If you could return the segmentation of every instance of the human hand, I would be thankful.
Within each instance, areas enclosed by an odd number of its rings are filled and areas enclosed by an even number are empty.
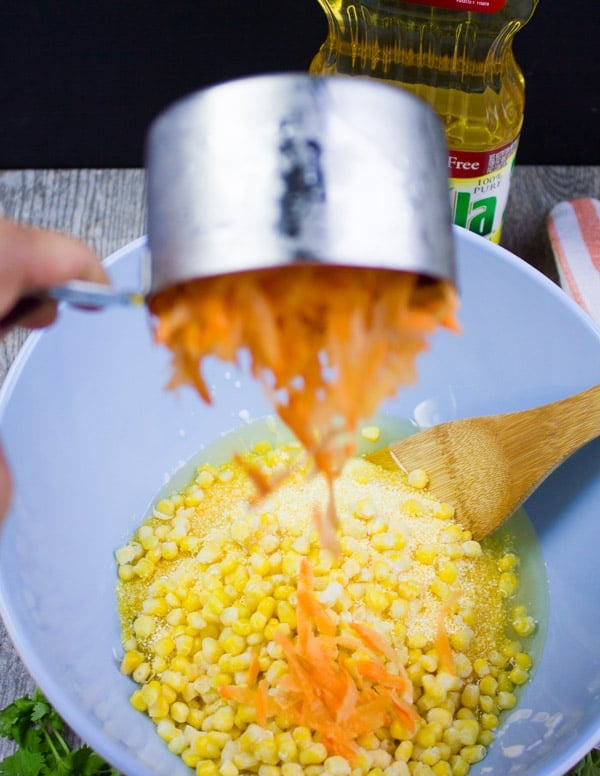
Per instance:
[[[25,226],[0,218],[0,320],[10,312],[19,299],[29,293],[76,279],[98,282],[107,282],[107,277],[96,254],[84,243],[68,236],[47,230]],[[38,328],[51,324],[56,318],[57,304],[51,300],[46,300],[20,320],[18,324],[31,328]],[[5,328],[0,331],[0,337],[8,332]]]
[[[106,283],[107,277],[96,254],[82,242],[58,233],[17,224],[0,218],[0,320],[12,310],[17,301],[27,293],[76,279]],[[51,300],[43,303],[18,323],[32,329],[48,325],[56,318],[57,304]],[[0,521],[7,512],[11,497],[11,478],[3,452],[0,447]],[[6,333],[6,329],[0,332],[0,337]]]

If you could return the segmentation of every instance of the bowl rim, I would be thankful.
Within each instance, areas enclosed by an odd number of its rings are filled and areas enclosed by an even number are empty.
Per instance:
[[[126,772],[131,772],[130,753],[119,747],[118,743],[108,739],[101,727],[80,714],[77,704],[63,691],[59,682],[44,663],[42,651],[23,634],[14,619],[9,592],[6,588],[4,576],[0,573],[0,614],[10,638],[30,675],[68,725],[94,749],[108,759],[106,752],[110,751],[110,763]],[[529,276],[554,296],[559,304],[566,307],[577,319],[579,323],[595,335],[600,349],[600,326],[558,285],[540,271],[506,249],[460,227],[454,227],[455,235],[467,244],[476,245],[486,244],[486,250],[521,273]],[[0,429],[9,397],[17,387],[20,375],[40,339],[46,335],[47,329],[31,333],[24,342],[12,363],[0,388]],[[552,772],[557,775],[573,765],[596,745],[600,731],[600,718],[597,730],[577,739],[577,743],[564,750],[557,759],[557,769]],[[109,269],[122,259],[147,247],[147,236],[141,236],[109,255],[102,263]],[[457,281],[460,294],[460,274]]]

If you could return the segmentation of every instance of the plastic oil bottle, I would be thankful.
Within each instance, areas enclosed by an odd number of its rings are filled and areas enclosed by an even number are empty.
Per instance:
[[[328,36],[309,67],[313,74],[341,73],[381,79],[408,89],[431,104],[444,122],[449,150],[449,177],[455,223],[499,243],[524,109],[524,77],[513,56],[512,43],[514,35],[532,16],[538,0],[393,0],[318,0],[328,18]]]

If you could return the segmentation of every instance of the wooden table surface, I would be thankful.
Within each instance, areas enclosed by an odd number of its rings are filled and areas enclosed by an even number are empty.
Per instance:
[[[102,256],[106,256],[145,233],[145,180],[143,170],[104,170],[53,170],[0,172],[0,216],[30,224],[60,230],[84,239]],[[545,228],[545,219],[551,207],[559,201],[588,196],[600,197],[600,167],[567,167],[517,166],[514,173],[503,236],[502,244],[556,281],[557,275]],[[15,651],[3,626],[0,621],[0,708],[33,689],[34,683]],[[28,333],[17,329],[0,342],[0,384]],[[0,739],[0,760],[13,750],[8,743]]]

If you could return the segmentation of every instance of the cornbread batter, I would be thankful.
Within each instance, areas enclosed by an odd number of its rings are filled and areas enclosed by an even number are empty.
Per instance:
[[[348,462],[334,485],[341,546],[337,556],[322,548],[313,518],[327,508],[328,486],[324,475],[316,475],[299,445],[261,443],[222,466],[201,465],[187,487],[158,501],[150,518],[116,554],[119,570],[118,594],[124,647],[121,669],[139,685],[130,696],[133,706],[152,717],[165,744],[199,775],[295,776],[301,773],[404,775],[411,773],[464,774],[484,756],[502,712],[516,704],[515,688],[528,680],[531,659],[519,640],[534,631],[535,623],[523,605],[515,606],[511,600],[518,587],[518,557],[504,548],[488,552],[454,521],[453,506],[439,503],[427,490],[427,477],[387,471],[356,457]],[[256,475],[279,483],[275,491],[256,502]]]

